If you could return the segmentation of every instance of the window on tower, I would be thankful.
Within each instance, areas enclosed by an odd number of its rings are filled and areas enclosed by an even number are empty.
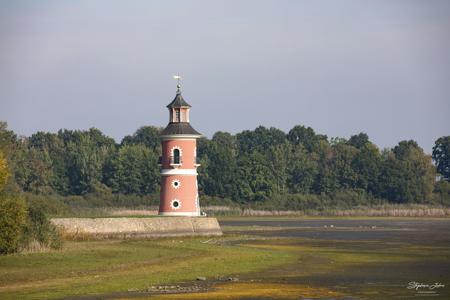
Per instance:
[[[175,116],[175,120],[176,122],[180,122],[180,110],[178,109],[175,110],[176,115]]]
[[[174,149],[173,154],[173,163],[175,164],[179,164],[181,163],[180,154],[180,150],[178,149]]]

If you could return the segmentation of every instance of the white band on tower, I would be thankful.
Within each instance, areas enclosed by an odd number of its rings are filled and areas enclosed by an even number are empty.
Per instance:
[[[161,170],[161,174],[162,176],[179,175],[188,175],[197,176],[198,174],[196,169],[163,169]]]

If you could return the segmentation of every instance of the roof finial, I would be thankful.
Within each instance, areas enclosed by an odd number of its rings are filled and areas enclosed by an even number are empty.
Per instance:
[[[177,94],[181,94],[181,82],[182,78],[179,74],[178,72],[178,74],[173,76],[173,78],[177,80]]]

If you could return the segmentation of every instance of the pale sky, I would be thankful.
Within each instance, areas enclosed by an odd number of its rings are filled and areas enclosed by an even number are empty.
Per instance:
[[[286,132],[297,124],[312,126],[318,133],[347,138],[362,131],[367,133],[372,141],[381,147],[393,147],[402,139],[415,139],[429,154],[436,138],[450,133],[450,1],[137,1],[0,1],[0,120],[6,121],[16,133],[28,136],[39,130],[55,132],[59,129],[85,129],[95,127],[119,141],[142,125],[165,126],[169,120],[166,106],[175,96],[175,82],[171,76],[179,72],[183,77],[183,97],[192,105],[191,122],[196,129],[209,137],[218,130],[235,133],[261,125],[278,127]]]

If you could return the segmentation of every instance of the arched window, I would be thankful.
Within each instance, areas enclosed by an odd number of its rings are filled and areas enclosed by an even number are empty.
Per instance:
[[[176,148],[173,151],[173,163],[175,164],[179,164],[181,163],[180,154],[180,150]]]

